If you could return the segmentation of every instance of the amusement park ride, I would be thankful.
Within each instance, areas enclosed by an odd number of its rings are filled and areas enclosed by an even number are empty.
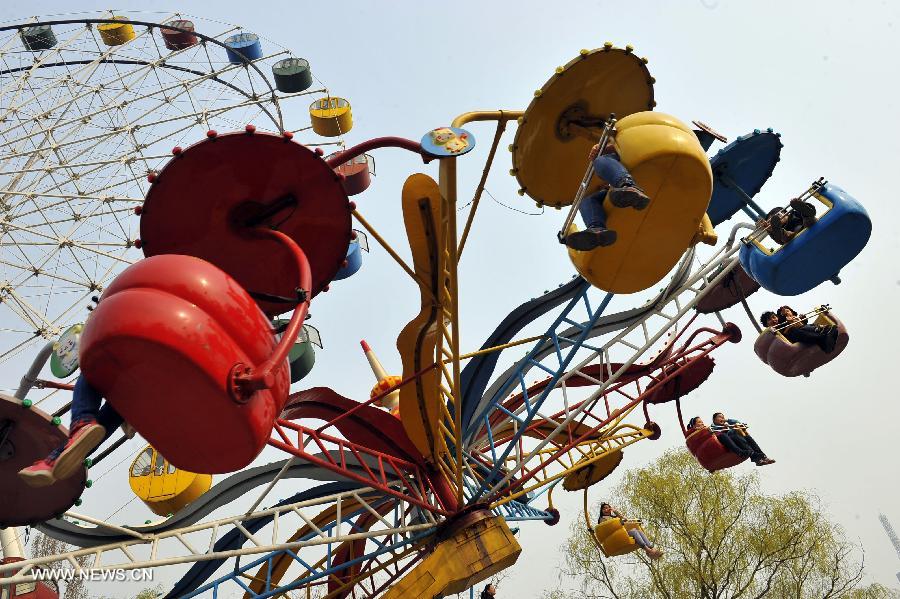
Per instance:
[[[314,85],[310,63],[281,50],[266,55],[256,34],[174,16],[156,22],[106,15],[75,19],[34,21],[0,27],[4,55],[0,211],[3,272],[0,302],[19,325],[0,348],[4,360],[45,342],[15,396],[0,396],[0,505],[7,597],[43,597],[33,573],[54,563],[92,557],[82,570],[193,565],[168,596],[215,595],[228,585],[250,597],[274,597],[295,590],[330,597],[440,597],[463,591],[516,562],[521,550],[509,522],[559,523],[551,492],[561,482],[565,490],[586,492],[621,464],[625,447],[662,436],[650,413],[680,400],[712,375],[714,350],[743,336],[722,312],[741,303],[759,333],[753,349],[778,375],[804,376],[834,359],[847,344],[846,329],[826,305],[816,314],[839,327],[840,338],[831,354],[758,326],[746,299],[761,288],[781,296],[797,295],[832,280],[865,247],[872,226],[861,204],[835,185],[818,179],[803,196],[820,204],[816,222],[780,247],[759,223],[767,214],[754,200],[780,158],[781,139],[773,130],[755,130],[706,156],[719,134],[655,111],[654,78],[630,46],[585,50],[551,76],[525,109],[465,113],[416,140],[384,136],[347,148],[342,139],[354,126],[350,102]],[[644,211],[610,207],[607,225],[618,232],[617,243],[585,252],[568,250],[573,268],[559,287],[513,308],[476,351],[460,348],[458,297],[466,292],[457,269],[503,132],[515,123],[511,173],[537,205],[570,209],[559,235],[574,231],[578,202],[603,183],[587,168],[590,148],[611,138],[623,163],[652,201]],[[417,286],[422,308],[397,335],[402,372],[388,374],[366,342],[361,343],[376,380],[368,399],[347,398],[327,387],[302,387],[322,340],[306,321],[310,304],[334,282],[357,273],[370,239]],[[75,475],[43,488],[27,487],[16,474],[67,440],[65,394],[77,375],[85,377],[148,443],[126,471],[132,489],[160,519],[130,527],[76,511],[93,467],[121,446],[124,437],[101,446]],[[399,198],[412,262],[406,261],[348,199],[370,187],[376,149],[401,148],[436,166],[437,176],[410,174]],[[493,122],[495,133],[465,223],[457,223],[458,173],[477,141],[469,126]],[[688,448],[710,472],[739,463],[708,431],[684,432]],[[16,529],[27,525],[77,547],[66,554],[24,560]],[[597,545],[607,557],[635,549],[621,521],[613,519],[597,528]],[[309,127],[290,131],[282,119],[282,104],[312,97]],[[614,295],[638,293],[663,283],[650,301],[616,313],[606,312]],[[275,487],[300,477],[316,484],[264,508],[260,507]],[[257,497],[247,512],[209,520],[212,512],[256,491]],[[321,142],[300,143],[300,133],[338,139],[338,150],[326,157]],[[253,463],[266,445],[284,451],[286,459],[263,465]],[[528,338],[519,333],[544,316],[552,324]],[[48,358],[58,381],[38,378]],[[37,401],[27,398],[33,387],[53,391]],[[511,360],[507,349],[526,348],[525,357]],[[743,214],[750,222],[719,227]],[[94,295],[89,317],[79,310]],[[230,559],[226,575],[213,576]]]

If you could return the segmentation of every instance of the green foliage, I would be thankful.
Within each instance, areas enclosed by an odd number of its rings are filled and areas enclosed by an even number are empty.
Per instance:
[[[156,599],[163,596],[165,593],[162,585],[158,585],[153,588],[144,589],[135,596],[135,599]]]
[[[898,595],[879,585],[859,588],[863,573],[862,559],[857,548],[845,539],[842,529],[828,520],[815,496],[797,492],[774,496],[761,493],[756,473],[721,471],[710,476],[687,451],[668,452],[649,466],[627,472],[621,485],[605,498],[623,511],[626,516],[642,518],[649,537],[666,553],[662,559],[653,563],[640,551],[618,558],[604,559],[588,534],[583,519],[573,523],[571,535],[563,548],[565,559],[563,583],[574,583],[574,588],[560,588],[544,593],[545,599],[634,599],[653,596],[668,599],[753,599],[762,597],[808,599],[886,599]],[[595,522],[600,503],[596,504],[591,519]]]

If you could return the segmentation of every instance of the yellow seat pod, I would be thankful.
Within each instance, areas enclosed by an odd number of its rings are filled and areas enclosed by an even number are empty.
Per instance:
[[[112,21],[99,24],[97,28],[103,42],[108,46],[116,46],[124,44],[134,39],[135,35],[134,29],[127,17],[121,16],[114,16]]]
[[[157,515],[164,516],[175,513],[208,491],[211,486],[212,476],[208,474],[196,474],[176,468],[151,446],[147,445],[134,460],[129,471],[129,483],[134,493]]]
[[[651,199],[648,207],[640,211],[630,208],[615,208],[606,203],[607,227],[617,232],[618,238],[614,244],[585,252],[569,249],[570,258],[578,272],[595,287],[614,293],[634,293],[649,288],[662,279],[676,264],[684,252],[695,240],[710,200],[713,182],[709,161],[694,132],[677,118],[662,113],[645,111],[630,115],[618,121],[615,144],[622,163],[629,171],[636,182]],[[568,232],[578,229],[573,224]]]
[[[626,521],[624,524],[619,518],[611,518],[601,522],[594,527],[594,535],[607,557],[613,557],[628,554],[640,548],[628,533],[628,530],[635,529],[641,529],[639,522]]]
[[[350,131],[353,125],[352,112],[350,101],[340,97],[327,97],[314,101],[309,107],[309,112],[313,129],[317,134],[328,137],[338,137]]]

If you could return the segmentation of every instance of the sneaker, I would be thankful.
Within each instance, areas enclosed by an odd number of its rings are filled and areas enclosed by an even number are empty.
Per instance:
[[[609,201],[616,207],[620,208],[631,207],[637,210],[643,210],[648,206],[650,199],[640,188],[635,185],[626,185],[621,187],[611,187],[609,193]]]
[[[615,231],[600,227],[591,227],[570,234],[565,237],[565,244],[570,248],[580,251],[589,251],[601,246],[608,246],[614,244],[618,236]]]
[[[105,436],[107,430],[92,419],[78,424],[74,427],[67,443],[57,459],[53,467],[53,476],[58,480],[67,479],[76,473],[83,465],[85,458],[96,446],[100,444]]]
[[[815,217],[816,211],[815,207],[809,203],[795,198],[790,201],[790,207],[805,219]]]
[[[53,472],[55,461],[49,458],[46,458],[35,462],[32,466],[20,470],[18,474],[25,484],[31,487],[44,487],[52,485],[56,482]]]
[[[775,463],[775,460],[766,457],[756,462],[755,462],[757,466],[763,466]]]

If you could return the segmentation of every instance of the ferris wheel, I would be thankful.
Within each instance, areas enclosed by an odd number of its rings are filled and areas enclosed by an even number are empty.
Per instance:
[[[200,140],[207,131],[241,129],[250,122],[262,130],[284,131],[282,106],[286,100],[317,93],[308,63],[280,47],[234,25],[195,20],[178,14],[95,14],[71,15],[0,26],[0,242],[0,362],[9,360],[39,340],[54,340],[70,325],[85,320],[87,306],[124,267],[140,258],[135,211],[148,189],[147,177],[170,159],[172,147]]]

